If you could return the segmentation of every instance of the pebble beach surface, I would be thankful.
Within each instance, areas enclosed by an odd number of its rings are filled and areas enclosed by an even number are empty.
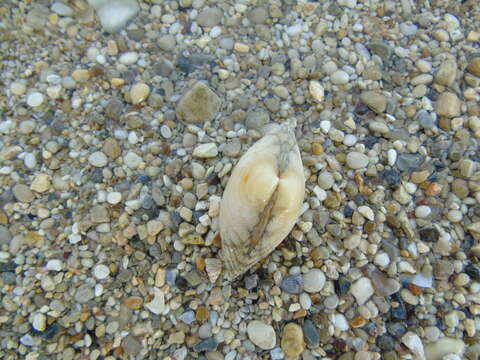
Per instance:
[[[91,0],[8,0],[0,2],[0,358],[7,360],[221,359],[480,360],[480,9],[478,0],[327,0],[323,1]],[[218,216],[222,194],[233,166],[261,135],[264,125],[294,119],[307,182],[302,214],[291,233],[274,252],[239,279],[229,282],[221,274]]]

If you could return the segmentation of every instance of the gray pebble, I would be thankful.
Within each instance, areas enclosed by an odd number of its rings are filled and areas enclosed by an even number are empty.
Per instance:
[[[267,124],[270,120],[270,116],[269,116],[268,112],[265,111],[260,109],[261,110],[251,110],[247,111],[246,116],[245,123],[248,129],[258,129],[262,127]]]
[[[93,288],[89,285],[87,284],[83,284],[76,290],[74,298],[78,303],[85,303],[89,301],[94,298],[94,292]]]
[[[281,289],[285,291],[292,294],[299,294],[303,292],[304,285],[303,278],[301,275],[294,275],[292,276],[288,276],[284,278],[283,279],[281,283]]]
[[[400,154],[397,158],[396,165],[400,171],[411,172],[416,170],[422,165],[424,161],[424,157],[418,154]]]

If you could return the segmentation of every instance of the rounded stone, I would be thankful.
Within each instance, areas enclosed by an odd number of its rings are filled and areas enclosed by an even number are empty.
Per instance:
[[[298,324],[294,323],[289,323],[283,328],[281,344],[281,348],[287,357],[295,358],[299,356],[304,350],[305,346],[302,328]]]
[[[444,92],[438,96],[435,109],[439,116],[443,116],[448,118],[452,118],[460,115],[460,111],[461,103],[459,99],[455,93],[449,92]]]
[[[26,91],[27,90],[26,85],[22,82],[16,81],[10,84],[10,91],[15,95],[23,95]]]
[[[31,107],[37,107],[39,106],[43,103],[44,99],[44,95],[38,92],[33,92],[27,96],[27,104]]]
[[[349,76],[345,71],[341,70],[338,70],[332,73],[330,78],[332,83],[336,85],[343,85],[348,83],[349,81]]]
[[[387,104],[387,100],[385,96],[382,94],[375,91],[366,91],[361,94],[361,101],[365,104],[373,111],[377,113],[383,113],[386,109]]]
[[[431,213],[431,211],[430,207],[425,205],[420,205],[422,206],[418,206],[415,210],[415,216],[418,218],[424,218],[428,217]]]
[[[112,205],[115,205],[121,202],[122,198],[122,194],[119,192],[109,192],[107,195],[107,202]]]
[[[95,167],[102,167],[106,166],[108,162],[108,158],[107,157],[104,153],[100,151],[97,151],[89,155],[88,160],[89,164]]]
[[[261,321],[257,320],[253,320],[248,324],[247,329],[247,333],[250,340],[257,346],[264,350],[269,350],[275,347],[276,343],[276,335],[275,331],[271,325],[266,324]]]
[[[346,162],[348,166],[352,169],[359,169],[364,168],[368,165],[369,161],[369,157],[364,154],[359,152],[351,152],[347,155],[346,160]]]
[[[335,181],[333,176],[330,172],[326,171],[322,171],[318,176],[318,181],[317,179],[318,184],[322,189],[327,190],[331,188],[334,185]]]
[[[41,313],[38,313],[33,316],[32,325],[32,327],[37,331],[43,332],[46,328],[46,321],[47,319],[45,315]]]
[[[16,184],[12,189],[12,191],[15,197],[18,201],[28,203],[32,202],[35,198],[34,194],[28,186],[23,184]]]
[[[150,88],[147,84],[143,83],[135,83],[130,90],[130,94],[131,102],[135,105],[140,103],[147,99],[147,98],[150,93]]]
[[[93,269],[93,273],[95,277],[96,278],[100,280],[104,279],[108,277],[110,273],[110,271],[109,267],[103,264],[97,264]]]
[[[119,57],[119,62],[124,65],[131,65],[137,62],[139,57],[137,52],[131,51],[130,51],[123,54]]]
[[[305,292],[314,293],[321,291],[325,284],[326,280],[325,273],[324,275],[323,271],[317,268],[315,268],[308,271],[308,272],[303,275],[304,287]]]

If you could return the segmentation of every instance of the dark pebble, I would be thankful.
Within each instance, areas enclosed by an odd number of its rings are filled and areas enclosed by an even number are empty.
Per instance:
[[[253,274],[253,275],[245,277],[244,281],[245,285],[245,287],[247,290],[251,290],[257,287],[258,285],[259,277],[257,274]]]
[[[390,170],[385,170],[381,172],[381,177],[385,183],[391,186],[393,186],[399,184],[400,180],[400,173],[397,171],[393,169],[388,169]]]
[[[48,324],[46,328],[41,334],[42,336],[49,340],[54,338],[58,333],[60,329],[60,324],[59,326],[56,322],[49,325]]]
[[[404,303],[402,299],[398,296],[394,295],[393,297],[394,299],[398,304],[398,306],[394,308],[392,306],[391,310],[391,314],[393,319],[398,320],[406,320],[407,318],[407,311]]]
[[[345,217],[350,218],[351,218],[354,212],[354,210],[350,207],[347,205],[344,208],[343,213]]]
[[[5,272],[3,273],[2,274],[2,279],[4,283],[4,284],[9,285],[15,284],[16,282],[16,277],[15,273],[11,272]]]
[[[396,168],[397,166],[399,170],[407,172],[411,172],[416,170],[422,165],[425,160],[426,159],[422,156],[417,154],[400,154],[397,159],[396,164]]]
[[[173,230],[178,230],[178,228],[181,222],[183,221],[180,215],[177,211],[174,211],[170,213],[170,218],[172,225]]]
[[[307,345],[311,347],[316,347],[319,345],[320,341],[320,337],[318,329],[314,323],[310,320],[306,319],[303,325],[303,332]]]
[[[393,336],[398,338],[405,334],[407,331],[407,329],[405,325],[399,322],[391,322],[386,324],[386,328],[389,334]]]
[[[340,296],[348,294],[351,284],[351,282],[347,280],[345,276],[340,276],[338,280],[334,283],[337,295],[341,295]]]
[[[130,281],[133,276],[132,272],[130,270],[126,269],[122,270],[121,270],[117,276],[117,280],[118,280],[125,283]]]
[[[368,149],[372,149],[373,146],[378,143],[379,140],[378,137],[376,137],[372,135],[367,135],[364,140],[363,142],[366,148],[367,147]]]
[[[176,284],[176,279],[178,275],[178,270],[176,269],[168,269],[166,273],[166,281],[168,285],[172,286]],[[186,281],[184,278],[183,280],[186,282]]]
[[[188,59],[184,57],[180,57],[177,61],[177,64],[176,64],[180,70],[182,72],[188,75],[188,74],[194,70],[194,67]]]
[[[0,272],[13,272],[17,266],[13,261],[9,261],[11,262],[4,262],[0,263]]]
[[[429,242],[436,242],[439,238],[439,231],[435,228],[425,228],[420,230],[419,231],[420,238],[422,241]]]
[[[193,349],[197,352],[209,351],[213,351],[217,346],[218,345],[215,339],[213,338],[208,338],[195,345]]]
[[[177,276],[176,281],[175,279],[175,284],[178,289],[182,291],[184,291],[188,289],[189,288],[189,284],[187,280],[183,277],[181,276]]]
[[[476,281],[480,281],[480,266],[472,264],[468,265],[467,265],[464,270],[467,275],[469,275],[470,278]]]
[[[95,183],[102,183],[103,181],[103,169],[99,168],[95,168],[92,172],[90,178],[91,181]]]
[[[379,348],[384,351],[390,351],[394,349],[395,345],[395,340],[391,337],[387,335],[383,335],[379,337],[378,337],[376,341],[376,343]]]
[[[285,291],[292,294],[299,294],[304,291],[303,290],[304,287],[303,278],[301,275],[296,275],[292,276],[288,276],[284,278],[283,279],[281,283],[281,289]]]

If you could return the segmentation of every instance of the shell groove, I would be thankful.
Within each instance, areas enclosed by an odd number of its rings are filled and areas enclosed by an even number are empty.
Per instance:
[[[284,239],[290,232],[295,224],[300,213],[304,197],[305,181],[302,161],[292,128],[289,124],[272,125],[269,132],[252,146],[241,158],[233,170],[224,192],[221,203],[219,224],[222,243],[222,256],[225,266],[225,274],[227,278],[233,279],[241,275],[273,251]]]

